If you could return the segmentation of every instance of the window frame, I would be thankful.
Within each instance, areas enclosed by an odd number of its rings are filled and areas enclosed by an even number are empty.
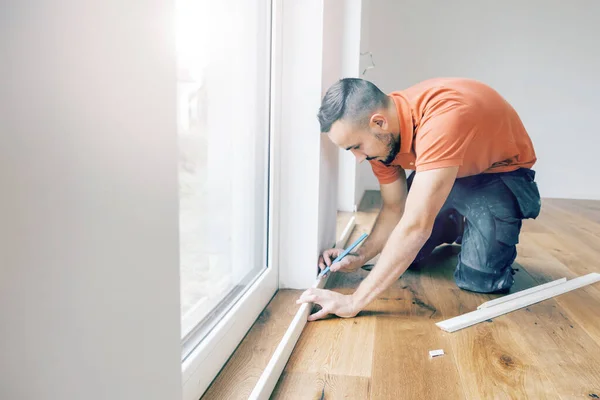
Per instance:
[[[281,19],[282,13],[281,0],[269,0],[271,22],[270,39],[269,137],[268,214],[267,243],[267,266],[222,318],[182,362],[183,400],[198,400],[204,393],[278,289],[279,283],[279,205],[280,181],[279,177],[280,163],[280,140],[279,135],[280,117],[281,77]]]

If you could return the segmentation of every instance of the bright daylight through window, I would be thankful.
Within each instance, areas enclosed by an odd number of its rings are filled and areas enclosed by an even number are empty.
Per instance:
[[[270,44],[270,2],[262,0],[177,0],[178,102],[181,297],[182,334],[184,342],[184,357],[218,321],[267,266],[269,114]]]

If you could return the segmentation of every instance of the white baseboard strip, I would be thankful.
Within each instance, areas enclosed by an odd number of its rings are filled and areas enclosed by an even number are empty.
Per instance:
[[[355,223],[355,216],[352,216],[348,223],[347,224],[335,246],[337,248],[344,248],[356,224]]]
[[[269,399],[288,360],[301,334],[313,305],[312,303],[304,303],[300,307],[262,374],[250,395],[248,400],[265,400]],[[353,216],[345,228],[339,239],[336,243],[336,248],[344,248],[355,225],[355,217]],[[326,276],[321,277],[313,284],[312,288],[323,288],[325,285],[330,274]]]
[[[436,325],[446,332],[454,332],[473,325],[528,306],[590,284],[600,281],[600,273],[591,273],[580,277],[575,278],[551,287],[519,297],[491,307],[481,309],[436,323]]]
[[[286,364],[301,334],[313,305],[312,303],[303,303],[300,307],[283,337],[258,381],[249,398],[251,400],[265,400],[269,399]],[[329,275],[319,279],[312,287],[323,288]]]
[[[486,302],[481,304],[477,309],[488,308],[499,304],[504,303],[513,299],[525,296],[548,288],[554,286],[561,284],[567,281],[566,277],[550,282],[527,289]]]

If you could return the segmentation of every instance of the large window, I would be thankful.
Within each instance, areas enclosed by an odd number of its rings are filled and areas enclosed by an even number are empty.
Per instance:
[[[269,138],[271,3],[266,0],[177,0],[178,104],[180,222],[181,314],[182,320],[183,360],[197,347],[267,267],[269,200]]]

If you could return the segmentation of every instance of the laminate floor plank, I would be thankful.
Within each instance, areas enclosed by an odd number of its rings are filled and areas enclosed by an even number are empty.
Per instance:
[[[564,276],[570,279],[591,272],[599,272],[597,268],[591,270],[580,266],[576,258],[571,258],[570,268],[565,265],[552,256],[550,251],[545,249],[543,243],[547,242],[551,247],[555,241],[545,237],[528,241],[523,247],[523,251],[526,255],[519,262],[536,281],[546,280],[550,276],[555,277]],[[590,285],[553,298],[571,319],[579,324],[584,331],[598,344],[600,344],[600,302],[600,282]],[[580,272],[576,274],[573,270]]]
[[[548,198],[543,200],[543,203],[547,206],[555,206],[560,209],[571,212],[574,214],[582,216],[588,220],[600,224],[600,201],[594,200],[584,200],[562,199]]]
[[[600,250],[598,246],[600,239],[600,224],[599,224],[584,217],[564,210],[554,205],[543,203],[542,211],[535,223],[546,228],[548,232],[558,235],[563,240],[569,241],[576,240],[578,250],[590,251],[594,252],[600,256]]]
[[[525,245],[520,246],[521,249],[528,246],[536,248],[530,253],[534,253],[535,257],[545,256],[545,259],[553,258],[559,262],[575,276],[581,276],[593,272],[600,272],[600,266],[598,262],[600,255],[591,249],[583,246],[578,246],[577,240],[570,237],[562,237],[556,234],[526,234]],[[538,269],[543,264],[537,263]]]
[[[449,343],[449,351],[454,358],[466,398],[470,399],[537,398],[556,398],[557,392],[535,353],[531,350],[518,325],[511,322],[510,315],[505,315],[491,321],[481,323],[453,333],[444,332],[444,336]],[[491,296],[460,290],[455,284],[452,277],[456,261],[455,256],[448,256],[450,251],[442,248],[427,264],[421,271],[423,275],[421,280],[425,290],[432,293],[441,319],[450,318],[476,309],[478,305],[487,300]],[[520,282],[520,289],[532,286],[527,282]]]
[[[508,325],[512,336],[522,338],[525,344],[541,366],[559,366],[552,368],[544,368],[543,371],[552,383],[552,387],[561,398],[571,398],[575,395],[581,398],[600,391],[600,365],[595,360],[600,359],[600,347],[587,333],[579,323],[569,318],[567,313],[556,297],[544,301],[495,319],[494,323],[502,319]],[[539,283],[530,276],[528,271],[524,270],[519,273],[519,283],[525,287],[535,286]]]
[[[329,400],[346,399],[370,399],[369,394],[370,379],[363,377],[345,376],[317,373],[288,372],[284,371],[280,380],[274,390],[271,399],[284,400],[304,400],[311,399],[318,400],[325,399]]]
[[[285,368],[285,372],[324,373],[338,375],[359,376],[367,378],[371,377],[371,362],[364,362],[371,359],[373,350],[375,322],[375,317],[369,317],[362,318],[347,319],[331,318],[307,323],[299,340]]]
[[[376,337],[373,355],[373,372],[371,384],[371,398],[376,399],[389,399],[446,398],[459,399],[464,397],[457,367],[451,351],[447,335],[435,326],[434,322],[439,319],[438,308],[428,291],[423,288],[419,272],[408,271],[390,288],[383,292],[381,296],[359,315],[375,315],[377,319],[375,333]],[[433,358],[429,358],[429,351],[443,349],[446,354]]]

